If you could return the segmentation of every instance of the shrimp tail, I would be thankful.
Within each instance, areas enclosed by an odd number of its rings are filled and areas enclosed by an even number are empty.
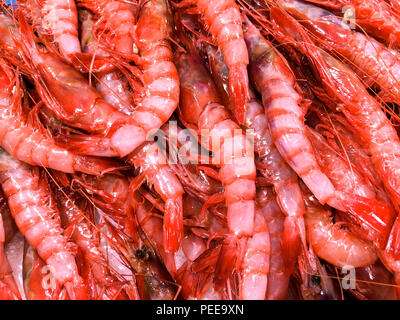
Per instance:
[[[246,107],[247,103],[246,103],[249,96],[248,88],[249,86],[247,78],[247,70],[246,66],[241,65],[239,66],[235,66],[230,68],[229,73],[229,84],[231,96],[231,102],[233,106],[235,118],[241,124],[245,123]]]
[[[178,197],[177,199],[167,199],[165,202],[165,208],[163,228],[163,239],[166,252],[177,252],[182,242],[182,235],[184,234],[183,225],[183,216],[182,201],[182,197]]]

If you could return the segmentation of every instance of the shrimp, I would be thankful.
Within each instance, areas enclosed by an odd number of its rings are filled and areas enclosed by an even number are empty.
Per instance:
[[[80,199],[82,203],[82,199],[78,195],[68,190],[58,189],[53,193],[60,213],[62,225],[66,229],[73,229],[71,238],[78,246],[81,250],[84,256],[84,258],[88,263],[95,279],[104,291],[105,289],[105,295],[112,299],[119,297],[117,296],[123,297],[123,294],[120,296],[119,291],[121,290],[122,284],[106,267],[107,262],[100,249],[96,236],[87,220],[87,216],[81,210],[77,203]]]
[[[267,222],[261,210],[257,208],[255,215],[255,225],[254,232],[247,242],[247,244],[241,264],[240,277],[241,280],[240,285],[240,292],[239,296],[241,300],[264,300],[267,292],[268,275],[270,270],[270,257],[271,251],[270,240],[270,236]]]
[[[368,266],[374,264],[378,258],[374,247],[370,244],[361,240],[347,230],[342,228],[340,224],[331,222],[333,218],[331,212],[320,205],[313,195],[303,189],[303,192],[307,210],[305,217],[308,243],[318,257],[338,267],[351,266],[356,268]]]
[[[266,300],[282,300],[286,298],[289,284],[290,273],[287,271],[290,267],[285,262],[283,253],[284,227],[285,216],[281,210],[276,200],[276,197],[271,189],[263,188],[257,191],[257,203],[260,207],[268,225],[270,240],[271,251],[270,256],[270,267],[268,275],[268,285],[266,295]]]
[[[184,192],[183,188],[179,180],[169,167],[166,159],[157,143],[148,143],[135,153],[128,156],[127,161],[132,164],[140,168],[141,174],[132,183],[132,187],[136,187],[136,182],[146,178],[154,187],[157,192],[165,202],[165,207],[163,227],[164,250],[167,252],[176,252],[179,248],[182,242],[183,234],[183,223],[182,196]]]
[[[216,165],[220,166],[219,177],[225,189],[224,196],[227,207],[227,217],[229,234],[225,239],[225,244],[221,251],[220,262],[217,266],[217,285],[223,284],[233,270],[237,253],[243,249],[247,238],[252,236],[254,230],[255,198],[255,185],[256,171],[254,159],[254,153],[249,142],[238,125],[232,121],[229,115],[223,106],[219,104],[219,98],[210,76],[197,58],[188,54],[177,54],[175,58],[181,82],[181,120],[188,126],[196,129],[199,135],[207,140],[206,148],[216,155]]]
[[[381,90],[380,96],[387,101],[394,102],[399,102],[400,90],[400,83],[398,79],[400,75],[400,54],[395,50],[389,49],[384,45],[370,37],[368,37],[362,33],[352,30],[348,24],[330,12],[321,8],[307,4],[294,0],[280,2],[280,5],[305,25],[306,27],[315,37],[316,42],[329,51],[345,58],[357,73],[361,73],[363,77],[379,86]]]
[[[64,300],[68,298],[65,290],[62,290],[62,286],[53,279],[48,280],[50,271],[49,268],[43,260],[39,256],[37,252],[30,244],[25,250],[23,260],[23,281],[24,291],[27,300]],[[43,283],[49,284],[44,286]]]
[[[97,90],[103,97],[104,101],[115,107],[120,111],[129,115],[134,111],[134,106],[133,95],[129,86],[128,81],[121,71],[116,70],[105,72],[96,73],[96,81],[95,86]],[[97,55],[109,56],[106,52],[101,52],[94,36],[92,28],[94,23],[94,18],[91,13],[85,10],[80,10],[79,18],[81,22],[81,26],[80,30],[81,36],[81,44],[83,53],[94,53]]]
[[[355,12],[356,14],[356,22],[361,28],[375,37],[385,41],[389,44],[393,44],[397,46],[400,44],[400,17],[398,12],[394,11],[390,5],[385,0],[306,0],[306,1],[322,5],[326,7],[331,8],[346,15],[346,11],[351,10],[350,13]]]
[[[175,66],[173,62],[173,56],[169,40],[172,34],[172,19],[170,10],[167,1],[163,0],[151,0],[147,1],[143,1],[142,6],[138,9],[139,18],[136,27],[137,45],[140,57],[138,65],[143,74],[143,87],[139,89],[139,92],[135,92],[135,102],[136,108],[131,117],[148,130],[154,130],[159,128],[167,121],[178,106],[180,90],[179,87],[179,77]]]
[[[134,41],[135,17],[128,3],[118,0],[78,0],[77,5],[88,9],[95,14],[98,18],[93,27],[94,32],[96,36],[97,42],[103,44],[105,39],[106,46],[102,45],[103,49],[108,50],[112,53],[121,55],[122,57],[131,58],[134,52]]]
[[[67,238],[63,235],[63,231],[61,227],[59,213],[52,198],[47,181],[41,178],[37,169],[21,162],[15,159],[10,155],[6,151],[2,150],[0,158],[0,183],[7,199],[11,213],[19,229],[28,241],[38,252],[40,256],[48,265],[52,270],[52,274],[57,282],[65,287],[71,299],[87,299],[87,291],[82,278],[79,274],[76,263],[75,258],[68,248]]]
[[[304,223],[301,217],[305,214],[305,209],[301,192],[296,174],[281,156],[274,143],[271,136],[263,106],[258,101],[251,91],[251,97],[247,104],[247,108],[244,127],[251,130],[254,141],[254,149],[258,156],[257,160],[258,169],[268,181],[272,183],[277,194],[277,199],[280,206],[283,211],[288,217],[285,226],[284,256],[288,265],[294,265],[298,251],[298,235],[305,243],[305,236]],[[224,66],[223,57],[212,47],[208,45],[207,49],[209,64],[213,70],[214,77],[218,77],[222,87],[226,87],[223,85],[224,73]]]
[[[45,31],[48,31],[52,36],[59,47],[60,51],[64,57],[68,58],[70,56],[81,52],[81,48],[78,36],[78,20],[77,11],[74,0],[61,1],[59,0],[43,0],[40,4],[42,19],[42,25]]]
[[[36,44],[31,29],[24,18],[20,13],[20,35],[24,41],[20,50],[25,60],[31,67],[35,80],[39,94],[48,107],[64,122],[74,127],[96,134],[88,137],[79,135],[68,137],[71,150],[92,155],[105,156],[115,156],[124,157],[146,140],[146,134],[143,128],[134,123],[134,119],[118,111],[103,100],[99,94],[80,73],[53,54],[40,52]]]
[[[229,90],[232,101],[233,109],[236,119],[240,123],[244,123],[244,116],[246,112],[246,102],[250,95],[247,68],[249,61],[248,52],[243,37],[242,22],[238,5],[232,0],[219,0],[213,1],[210,5],[209,1],[201,0],[188,0],[180,2],[177,6],[182,7],[194,4],[197,11],[201,14],[203,23],[205,27],[214,38],[218,46],[221,50],[229,70]]]
[[[380,104],[370,95],[354,73],[338,61],[326,53],[317,49],[300,24],[286,13],[276,8],[271,8],[271,17],[276,23],[278,32],[283,33],[286,40],[302,50],[312,62],[316,76],[321,78],[323,87],[331,99],[340,104],[340,109],[356,132],[365,142],[375,168],[385,187],[396,207],[399,200],[400,177],[397,172],[400,165],[400,141],[390,121],[382,110]],[[394,212],[385,204],[380,204],[372,199],[364,199],[359,203],[349,203],[354,200],[358,202],[356,198],[345,199],[344,203],[355,209],[354,214],[366,222],[379,225],[382,221],[392,221]],[[376,206],[375,210],[362,209],[364,200],[372,203],[368,206]],[[349,207],[343,210],[339,207],[341,211],[350,211]],[[291,38],[294,34],[296,41]]]
[[[329,146],[322,136],[310,128],[308,128],[308,135],[316,151],[317,158],[320,165],[324,172],[328,175],[334,186],[338,191],[368,199],[379,201],[378,196],[373,188],[358,171],[357,168],[349,167],[348,163],[343,159],[333,150]],[[379,217],[381,221],[380,225],[374,226],[368,226],[362,231],[363,235],[366,239],[373,239],[373,241],[379,245],[384,245],[386,240],[386,235],[391,227],[391,215]],[[353,217],[363,229],[365,221],[361,220],[357,221],[357,216],[351,216],[350,219]],[[392,206],[388,203],[386,203],[389,209]],[[365,231],[370,234],[365,235]],[[393,208],[390,209],[394,212]]]
[[[0,133],[0,145],[16,158],[29,164],[48,167],[68,173],[72,173],[80,171],[92,174],[99,174],[115,164],[104,160],[80,156],[56,145],[54,140],[38,125],[33,121],[29,121],[23,112],[21,102],[21,97],[23,90],[20,86],[20,79],[11,68],[4,60],[0,60]]]
[[[20,300],[21,298],[17,285],[13,276],[11,267],[9,262],[5,254],[4,249],[4,245],[6,238],[5,229],[3,224],[3,220],[2,216],[4,211],[8,211],[8,207],[3,204],[0,213],[0,300]]]

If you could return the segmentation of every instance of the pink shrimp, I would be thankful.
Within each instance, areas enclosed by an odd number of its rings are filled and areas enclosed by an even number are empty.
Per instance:
[[[137,45],[140,57],[138,65],[143,73],[143,87],[137,92],[135,92],[135,101],[136,107],[135,112],[131,115],[133,119],[147,130],[152,130],[160,128],[172,115],[179,103],[179,77],[175,66],[173,62],[173,56],[169,41],[172,33],[172,16],[167,1],[163,0],[151,0],[147,1],[143,1],[142,6],[138,9],[139,18],[136,27]]]
[[[36,250],[32,246],[28,246],[24,251],[23,264],[23,282],[24,292],[27,300],[66,300],[67,296],[66,291],[62,289],[62,286],[51,278],[49,280],[49,269],[45,262],[40,258]],[[44,282],[48,285],[43,286]]]
[[[184,0],[176,6],[182,7],[193,4],[195,5],[195,9],[201,14],[205,28],[208,30],[223,53],[226,64],[229,69],[229,90],[232,101],[233,109],[236,119],[239,123],[243,123],[246,109],[246,103],[249,96],[249,85],[247,69],[249,61],[248,53],[246,47],[243,37],[242,22],[238,5],[232,0],[219,0],[211,2],[203,0]]]
[[[71,238],[78,246],[81,250],[85,259],[89,265],[95,279],[101,290],[105,290],[105,293],[110,299],[121,298],[125,295],[119,291],[122,290],[122,284],[117,278],[106,266],[107,262],[101,251],[93,229],[87,220],[88,218],[77,204],[78,200],[82,200],[77,194],[65,189],[56,189],[54,195],[60,213],[62,224],[65,229],[73,230]],[[93,298],[97,298],[95,294]]]
[[[285,223],[284,249],[284,254],[287,264],[293,266],[297,258],[298,250],[298,240],[299,236],[305,243],[305,235],[304,224],[301,217],[304,215],[305,209],[301,192],[296,174],[281,156],[274,143],[271,136],[265,112],[263,107],[254,96],[253,92],[247,104],[247,108],[244,127],[251,130],[254,141],[254,149],[258,156],[257,161],[258,169],[268,181],[272,183],[277,194],[277,199],[280,206],[283,211],[288,217]],[[210,46],[207,49],[209,64],[213,70],[214,78],[218,79],[217,83],[220,83],[220,87],[224,88],[224,76],[225,64],[220,53]]]
[[[227,207],[227,218],[230,235],[225,238],[225,245],[221,252],[221,263],[217,266],[218,282],[223,284],[233,270],[237,252],[243,249],[245,239],[253,235],[255,202],[254,204],[256,170],[254,160],[254,153],[249,142],[238,125],[233,122],[224,107],[219,104],[219,99],[210,76],[196,57],[184,54],[177,54],[175,58],[181,82],[181,120],[188,126],[196,129],[197,133],[207,139],[206,149],[213,151],[217,158],[217,165],[220,166],[219,177],[225,188],[224,196]]]
[[[133,55],[134,39],[135,17],[129,5],[123,1],[117,0],[77,0],[78,5],[86,8],[90,10],[98,17],[98,21],[94,25],[94,30],[98,43],[104,43],[103,39],[104,39],[112,53],[116,53],[128,58]],[[101,46],[105,49],[108,49],[103,45]]]
[[[20,231],[31,245],[36,249],[43,260],[52,268],[54,277],[57,282],[65,287],[69,295],[73,299],[87,299],[87,292],[83,280],[79,274],[73,253],[69,252],[67,240],[63,233],[60,223],[59,213],[54,204],[47,181],[41,178],[37,169],[21,162],[13,158],[6,151],[2,150],[0,159],[1,171],[0,175],[2,188],[7,199],[13,217]]]
[[[382,0],[307,0],[307,1],[325,6],[343,14],[345,14],[347,10],[355,11],[356,17],[355,16],[356,22],[360,27],[362,29],[374,36],[385,41],[389,44],[395,44],[397,47],[400,43],[400,16],[386,1]]]
[[[333,98],[344,105],[342,111],[349,122],[366,143],[376,169],[390,195],[394,200],[398,195],[396,185],[400,185],[400,181],[396,171],[400,164],[396,149],[400,149],[400,142],[396,132],[389,120],[381,109],[380,104],[372,97],[368,93],[363,85],[354,73],[332,57],[316,49],[308,35],[299,23],[282,10],[275,8],[271,8],[271,16],[277,27],[274,32],[283,33],[285,41],[289,42],[303,50],[313,63],[316,75],[322,78],[321,83],[331,99]],[[343,197],[341,192],[336,192],[337,196],[342,199],[338,201],[342,208],[333,202],[332,206],[356,216],[367,223],[381,225],[381,221],[391,221],[393,217],[393,210],[385,204],[377,202],[373,199],[354,197]],[[294,34],[296,40],[291,39]],[[376,207],[372,211],[370,207]],[[366,207],[366,202],[370,203]]]
[[[268,275],[270,270],[270,256],[271,252],[270,241],[270,236],[267,222],[261,210],[257,208],[255,215],[255,226],[253,235],[248,239],[241,264],[240,277],[241,281],[240,286],[239,296],[241,300],[264,300],[267,292]]]
[[[72,173],[80,171],[92,174],[98,174],[113,166],[113,163],[104,160],[79,156],[67,150],[56,145],[54,140],[44,130],[38,122],[29,121],[23,112],[21,101],[21,95],[24,91],[20,86],[20,80],[8,64],[4,60],[0,60],[0,112],[1,116],[0,123],[0,145],[4,148],[16,158],[29,164],[48,167],[65,172]]]
[[[368,37],[362,33],[352,30],[349,25],[329,11],[320,8],[312,5],[304,3],[294,0],[280,2],[280,5],[305,25],[310,32],[315,36],[315,40],[324,48],[345,58],[357,73],[367,78],[368,81],[377,84],[382,91],[379,95],[387,101],[398,102],[400,94],[400,83],[398,79],[400,75],[400,54],[395,50],[389,49],[384,45],[370,37]]]
[[[346,229],[341,228],[340,224],[336,224],[332,223],[332,213],[320,205],[313,195],[303,189],[307,211],[305,218],[308,242],[317,256],[334,265],[340,267],[346,266],[361,267],[369,266],[376,262],[378,257],[372,244],[362,241]]]
[[[63,56],[67,58],[71,55],[82,52],[81,51],[80,43],[78,37],[78,22],[77,11],[74,0],[61,1],[59,0],[45,0],[40,3],[42,19],[42,25],[45,31],[47,31],[51,34],[58,46]]]
[[[166,155],[163,156],[162,151],[157,143],[148,143],[135,153],[128,156],[127,161],[140,168],[141,174],[132,183],[132,187],[137,188],[137,182],[141,183],[146,178],[165,202],[165,207],[163,227],[164,250],[167,252],[176,252],[179,248],[181,244],[183,236],[183,223],[182,200],[182,196],[184,192],[183,188],[179,180],[168,166]]]
[[[3,216],[3,211],[8,211],[8,207],[3,203],[2,208],[0,214],[0,300],[20,300],[21,298],[17,285],[13,276],[11,267],[7,258],[4,251],[4,245],[6,237],[4,228],[2,214]]]
[[[122,112],[130,115],[134,110],[134,106],[133,95],[129,86],[128,81],[119,70],[112,70],[112,71],[97,73],[95,78],[97,79],[95,86],[98,91],[106,102],[112,105]],[[81,40],[81,44],[83,53],[94,53],[97,55],[101,55],[108,56],[108,54],[99,49],[92,29],[94,22],[94,18],[91,13],[82,9],[79,13]]]
[[[61,120],[70,125],[100,135],[87,137],[81,136],[71,136],[70,148],[83,153],[104,156],[118,156],[122,157],[130,153],[146,139],[146,134],[143,128],[137,126],[133,119],[117,110],[102,99],[99,94],[80,73],[53,54],[39,51],[34,39],[31,29],[21,14],[19,18],[21,30],[20,36],[23,40],[21,51],[25,60],[31,67],[40,96],[46,104]],[[73,141],[74,137],[79,141]]]
[[[281,210],[276,200],[276,197],[271,189],[263,188],[257,191],[257,203],[260,207],[267,222],[270,236],[270,244],[271,248],[270,259],[270,269],[268,275],[268,284],[266,296],[266,300],[281,300],[285,299],[287,294],[289,283],[290,274],[287,270],[291,267],[286,264],[283,253],[284,227],[285,216]]]

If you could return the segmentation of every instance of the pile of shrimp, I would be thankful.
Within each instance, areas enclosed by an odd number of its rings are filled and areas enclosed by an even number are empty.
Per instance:
[[[400,1],[366,0],[18,0],[17,4],[0,4],[0,299],[23,300],[187,300],[285,300],[400,299]]]

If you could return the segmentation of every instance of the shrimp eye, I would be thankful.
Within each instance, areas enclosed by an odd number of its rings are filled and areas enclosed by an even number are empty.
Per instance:
[[[135,252],[135,256],[139,259],[144,259],[146,257],[146,253],[145,250],[139,249],[138,248]]]
[[[319,286],[321,282],[321,278],[317,275],[312,275],[311,277],[311,281],[313,284],[318,286],[318,284]]]

